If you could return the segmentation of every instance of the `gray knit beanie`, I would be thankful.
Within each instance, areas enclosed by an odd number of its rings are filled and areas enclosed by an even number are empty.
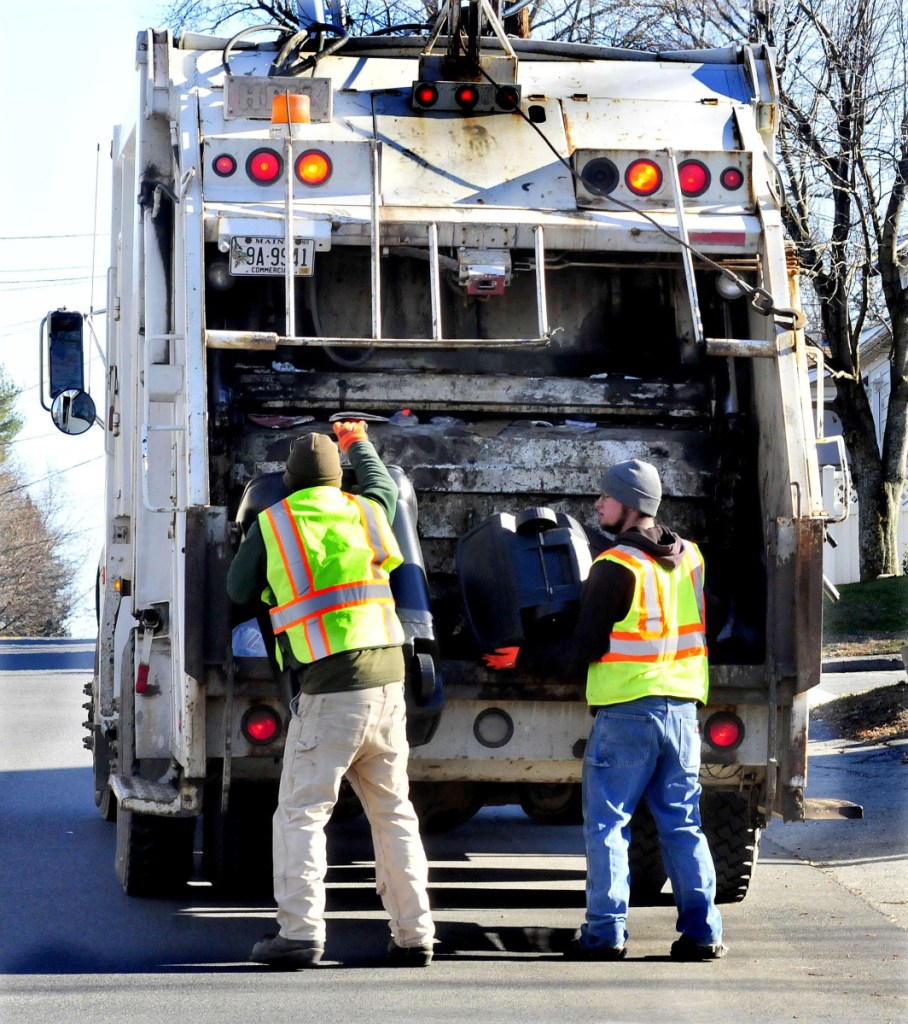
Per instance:
[[[663,493],[658,471],[649,463],[636,459],[619,463],[605,470],[601,480],[601,492],[624,505],[648,516],[656,516]]]
[[[338,448],[334,441],[325,435],[317,433],[311,433],[296,439],[292,442],[283,479],[285,484],[290,492],[314,486],[331,486],[340,487],[342,475]]]

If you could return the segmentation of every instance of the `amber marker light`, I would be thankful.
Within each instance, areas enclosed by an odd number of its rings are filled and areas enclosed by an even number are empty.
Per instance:
[[[633,162],[627,169],[625,173],[625,182],[630,191],[637,195],[644,196],[649,196],[658,190],[662,183],[662,172],[659,166],[651,160],[642,159]]]
[[[316,187],[325,183],[331,175],[333,167],[330,158],[323,152],[319,150],[310,150],[305,152],[297,159],[295,167],[297,179],[306,186]]]

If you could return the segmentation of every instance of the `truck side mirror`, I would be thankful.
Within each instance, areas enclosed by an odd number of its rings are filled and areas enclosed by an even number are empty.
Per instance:
[[[42,320],[39,356],[40,368],[40,399],[43,408],[48,409],[57,428],[68,435],[78,435],[89,429],[96,420],[96,410],[94,402],[84,390],[84,342],[83,317],[81,313],[62,308],[51,312]],[[44,357],[47,351],[50,406],[45,399]],[[47,327],[47,341],[44,336],[45,323]]]
[[[52,420],[59,430],[70,435],[79,435],[88,430],[94,423],[96,416],[96,409],[92,398],[85,392],[79,389],[72,388],[60,392],[52,399],[51,412]]]
[[[53,401],[61,392],[73,390],[84,391],[83,318],[81,313],[59,309],[48,314],[48,352],[50,396]]]

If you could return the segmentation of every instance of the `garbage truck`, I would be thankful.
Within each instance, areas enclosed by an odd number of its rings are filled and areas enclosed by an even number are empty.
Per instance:
[[[490,672],[481,659],[490,646],[566,636],[589,563],[608,543],[592,512],[603,467],[635,457],[657,466],[665,492],[659,518],[699,545],[705,555],[711,694],[702,716],[702,817],[717,865],[720,901],[743,899],[757,861],[760,832],[771,821],[860,813],[840,802],[807,800],[808,693],[820,680],[822,549],[827,523],[843,511],[824,507],[816,454],[823,418],[813,413],[808,370],[822,354],[805,337],[796,261],[783,236],[774,143],[780,113],[772,52],[759,45],[681,52],[645,52],[523,38],[505,30],[510,12],[482,0],[448,0],[431,25],[357,36],[349,25],[315,20],[295,32],[259,25],[227,38],[161,29],[138,34],[135,118],[114,130],[112,216],[106,319],[106,388],[95,415],[77,367],[84,316],[57,309],[41,327],[47,404],[59,429],[72,433],[100,424],[105,436],[104,542],[98,577],[98,644],[85,721],[99,811],[117,824],[116,873],[130,895],[177,892],[196,873],[221,886],[267,871],[271,825],[293,685],[276,667],[265,607],[231,606],[224,580],[245,528],[284,493],[280,478],[291,440],[312,430],[330,435],[332,418],[362,418],[402,494],[394,524],[406,561],[391,577],[406,640],[411,792],[426,831],[456,828],[487,804],[518,804],[539,823],[574,823],[589,719],[582,680]],[[642,805],[631,826],[634,900],[656,898],[666,879],[651,818]],[[347,794],[337,815],[357,812]]]

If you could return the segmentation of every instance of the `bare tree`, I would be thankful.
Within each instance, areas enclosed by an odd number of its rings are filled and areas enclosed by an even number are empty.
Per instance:
[[[73,531],[65,522],[51,490],[36,500],[29,494],[12,453],[23,422],[15,407],[19,392],[0,367],[0,521],[3,525],[0,535],[0,635],[50,636],[65,635],[64,624],[75,602],[74,586],[78,565],[63,553],[67,544],[73,540]]]
[[[7,635],[32,636],[65,636],[64,623],[73,604],[74,568],[61,553],[66,540],[63,530],[52,525],[55,517],[49,496],[36,502],[13,473],[3,472],[0,476],[0,521],[4,522],[0,536],[0,633]]]
[[[782,216],[797,247],[802,274],[816,298],[814,303],[837,389],[834,407],[842,423],[858,496],[861,577],[901,573],[897,536],[908,449],[908,232],[900,231],[908,187],[908,34],[903,0],[534,0],[526,10],[534,37],[655,50],[730,45],[748,40],[773,46],[778,55],[781,109],[779,166],[789,195]],[[247,20],[258,14],[283,25],[297,25],[293,0],[227,0],[174,0],[166,10],[173,23],[216,29],[229,17]],[[862,380],[860,343],[868,328],[883,325],[890,335],[890,393],[881,451],[878,445],[870,404]],[[360,33],[428,19],[438,8],[438,0],[352,0],[348,7]]]
[[[778,48],[783,112],[779,143],[790,199],[782,212],[789,232],[797,244],[801,270],[818,297],[823,339],[829,347],[828,365],[836,382],[835,410],[842,423],[858,496],[861,578],[901,573],[897,536],[908,446],[908,264],[898,242],[908,180],[908,107],[906,103],[905,12],[898,0],[781,0],[766,25],[766,40]],[[878,445],[869,399],[862,378],[860,343],[868,328],[882,324],[890,331],[890,394],[881,451]]]

